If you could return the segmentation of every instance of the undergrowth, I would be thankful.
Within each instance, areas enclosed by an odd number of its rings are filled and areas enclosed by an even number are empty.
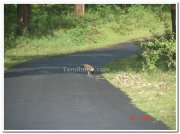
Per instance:
[[[114,44],[128,41],[141,40],[145,38],[150,38],[155,35],[159,35],[164,34],[165,30],[164,23],[170,26],[171,19],[170,16],[170,12],[166,11],[163,7],[168,7],[171,5],[165,5],[161,7],[161,5],[130,5],[125,9],[121,7],[124,5],[87,5],[86,7],[85,15],[77,17],[73,13],[73,5],[32,5],[32,11],[31,20],[29,25],[24,31],[24,35],[20,37],[15,36],[13,32],[15,30],[16,22],[16,17],[12,13],[16,14],[14,5],[6,5],[5,8],[7,11],[5,15],[5,69],[9,68],[16,64],[23,62],[27,60],[39,57],[46,56],[56,55],[92,49],[98,48]],[[162,19],[161,20],[162,16],[166,16],[166,20]]]
[[[161,37],[152,41],[150,41],[140,44],[140,48],[139,57],[142,62],[142,70],[146,70],[145,69],[149,70],[153,70],[157,68],[160,68],[165,70],[169,69],[167,70],[175,69],[176,67],[176,49],[175,40],[173,35],[170,36],[172,37],[168,39],[164,37]]]

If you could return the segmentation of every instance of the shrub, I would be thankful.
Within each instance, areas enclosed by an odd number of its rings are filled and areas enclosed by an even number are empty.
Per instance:
[[[169,40],[163,37],[161,37],[158,39],[152,40],[154,41],[149,41],[145,43],[140,44],[140,51],[139,56],[142,60],[142,67],[143,71],[145,69],[152,70],[158,67],[165,69],[175,69],[176,63],[176,47],[175,42],[173,37],[172,35],[170,40],[169,38]]]

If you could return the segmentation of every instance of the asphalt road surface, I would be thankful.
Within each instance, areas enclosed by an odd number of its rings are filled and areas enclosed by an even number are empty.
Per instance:
[[[94,77],[88,77],[86,73],[82,72],[69,72],[63,67],[72,68],[76,68],[80,66],[80,64],[85,63],[92,64],[96,69],[109,61],[119,58],[129,56],[137,52],[137,47],[130,43],[125,43],[109,47],[95,50],[52,57],[33,60],[16,66],[5,73],[4,106],[4,129],[7,130],[169,130],[161,121],[158,121],[151,117],[150,119],[143,119],[143,117],[147,117],[147,113],[143,112],[131,104],[130,98],[124,93],[110,84],[109,82],[104,79],[97,79]]]

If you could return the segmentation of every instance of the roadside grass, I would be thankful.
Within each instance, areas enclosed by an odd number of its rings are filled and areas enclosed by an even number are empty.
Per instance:
[[[153,34],[147,29],[143,29],[135,30],[131,31],[131,33],[123,35],[115,32],[111,29],[107,28],[102,28],[101,31],[102,34],[100,35],[101,37],[97,40],[99,41],[88,42],[74,43],[72,40],[71,35],[67,35],[70,33],[67,33],[62,30],[57,30],[54,32],[54,36],[45,37],[39,38],[29,38],[23,37],[19,38],[16,42],[18,45],[14,48],[6,50],[5,51],[5,57],[4,64],[5,70],[6,70],[12,67],[17,64],[33,59],[48,56],[52,56],[71,53],[80,51],[91,50],[95,49],[109,46],[114,44],[132,41],[138,41],[146,39],[149,39],[153,37]],[[159,35],[163,34],[164,30],[162,29],[161,29],[158,34]]]
[[[176,129],[176,72],[174,71],[164,71],[157,69],[153,71],[150,72],[146,71],[141,71],[140,68],[141,65],[139,59],[138,61],[137,56],[133,56],[131,57],[113,61],[106,64],[105,67],[109,67],[111,71],[107,72],[103,72],[103,76],[113,85],[123,91],[132,99],[132,103],[141,110],[146,112],[153,117],[161,121],[171,129]]]
[[[141,40],[150,38],[164,34],[166,28],[164,24],[167,23],[168,26],[171,27],[171,19],[170,12],[156,12],[152,10],[154,7],[149,8],[139,5],[135,5],[131,7],[130,6],[126,14],[120,7],[116,6],[116,11],[111,10],[107,5],[97,11],[92,10],[86,11],[86,15],[79,17],[75,16],[72,14],[61,16],[48,16],[52,19],[46,18],[46,14],[42,15],[43,22],[47,19],[50,23],[38,23],[34,20],[39,20],[39,16],[35,11],[34,13],[31,26],[34,31],[33,35],[25,32],[25,36],[16,38],[13,40],[11,40],[11,35],[9,38],[6,33],[5,39],[4,66],[6,70],[12,67],[17,64],[36,58],[47,56],[52,56],[64,54],[71,53],[79,51],[91,50],[108,46],[119,43],[133,41]],[[52,26],[56,24],[60,26],[52,30],[52,33],[43,35],[42,31],[48,31],[47,27]],[[41,33],[41,36],[36,36],[37,33]],[[159,16],[165,16],[166,19],[161,19],[163,18]],[[34,26],[38,25],[39,29]]]

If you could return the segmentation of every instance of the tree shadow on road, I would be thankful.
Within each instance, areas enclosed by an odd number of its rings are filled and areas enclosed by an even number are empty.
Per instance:
[[[131,44],[127,44],[125,45],[116,45],[112,47],[109,48],[99,49],[92,51],[79,52],[70,54],[59,55],[57,56],[45,57],[37,58],[37,56],[30,56],[24,57],[12,55],[9,56],[15,60],[18,60],[26,58],[27,59],[34,59],[20,64],[19,64],[10,69],[5,72],[5,78],[10,77],[15,77],[29,75],[37,75],[50,74],[69,73],[64,71],[63,67],[72,68],[78,68],[80,65],[85,63],[93,65],[95,69],[101,67],[106,63],[113,60],[118,59],[122,57],[126,57],[136,53],[138,49],[137,46]],[[70,73],[79,73],[81,72],[77,72],[74,71]]]

